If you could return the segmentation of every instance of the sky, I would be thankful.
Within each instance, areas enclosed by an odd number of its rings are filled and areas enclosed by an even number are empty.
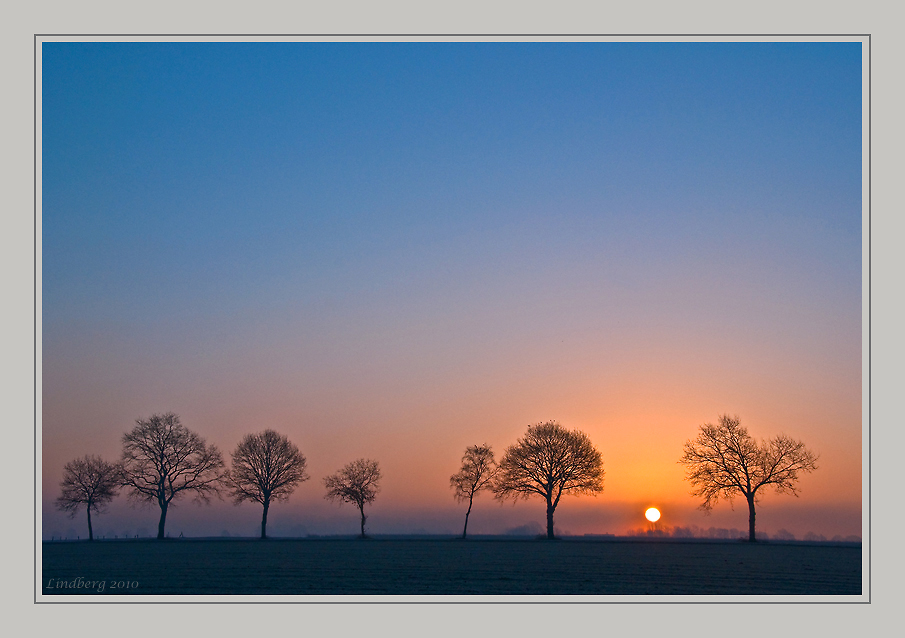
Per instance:
[[[623,533],[648,526],[644,509],[660,507],[662,525],[747,529],[745,501],[700,512],[678,459],[701,425],[735,413],[757,439],[787,433],[819,453],[818,470],[800,479],[800,496],[765,494],[757,510],[759,531],[862,536],[862,66],[861,43],[44,43],[41,50],[41,463],[43,537],[86,533],[83,517],[70,520],[53,508],[65,462],[90,453],[117,460],[123,435],[140,418],[172,410],[227,458],[243,436],[269,427],[288,436],[307,457],[310,479],[268,513],[268,531],[274,535],[356,533],[357,512],[325,501],[322,478],[360,456],[379,461],[384,479],[367,524],[372,533],[460,533],[466,507],[456,503],[448,483],[468,445],[490,444],[498,457],[534,423],[551,420],[588,433],[604,459],[605,489],[599,496],[564,497],[555,514],[563,533]],[[260,506],[223,501],[199,508],[187,498],[167,514],[167,528],[173,535],[254,535],[260,524]],[[501,504],[482,494],[469,517],[469,533],[501,533],[545,524],[541,499]],[[123,495],[93,521],[96,534],[154,533],[159,512],[131,507]]]

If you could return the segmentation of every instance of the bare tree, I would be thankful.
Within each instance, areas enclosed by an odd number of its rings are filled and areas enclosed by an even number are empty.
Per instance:
[[[782,434],[768,441],[756,442],[741,424],[738,416],[720,415],[718,426],[708,423],[701,426],[697,437],[685,443],[683,456],[679,462],[687,466],[687,478],[693,486],[692,495],[705,498],[700,508],[708,513],[720,498],[726,498],[732,504],[733,497],[740,494],[746,498],[749,511],[749,541],[755,541],[755,506],[759,489],[766,486],[773,486],[778,493],[788,493],[797,496],[796,484],[800,472],[813,472],[816,468],[817,455],[808,450],[802,442],[794,440]]]
[[[96,456],[88,455],[71,461],[64,466],[64,477],[60,485],[62,493],[56,500],[56,508],[69,513],[69,518],[74,518],[83,505],[87,508],[88,536],[89,541],[93,541],[93,532],[90,512],[103,513],[108,503],[117,495],[120,484],[121,473],[119,465],[108,463]]]
[[[467,447],[462,459],[461,470],[450,477],[450,485],[454,490],[454,496],[458,502],[468,501],[468,509],[465,516],[465,524],[463,530],[462,539],[466,538],[468,519],[472,509],[473,499],[478,491],[491,489],[493,480],[498,472],[491,447],[485,444]]]
[[[208,445],[204,439],[181,424],[178,416],[172,413],[152,415],[149,419],[137,419],[134,429],[123,436],[123,452],[122,457],[123,485],[129,489],[131,498],[141,503],[156,503],[161,510],[157,539],[163,539],[167,512],[172,501],[186,493],[193,494],[196,502],[209,502],[212,495],[219,495],[219,485],[225,474],[223,461],[219,450],[213,445]]]
[[[554,512],[563,494],[596,494],[603,490],[604,471],[600,452],[595,448],[587,434],[577,430],[568,430],[554,420],[529,426],[525,436],[507,449],[499,465],[499,474],[494,484],[493,491],[498,499],[515,498],[527,498],[535,493],[545,499],[547,519],[547,539],[554,539]]]
[[[261,525],[261,539],[266,539],[266,527],[269,508],[272,501],[286,501],[298,484],[310,478],[306,471],[306,459],[296,446],[289,441],[287,437],[272,430],[268,429],[259,434],[250,434],[245,436],[232,454],[232,467],[225,478],[224,482],[236,504],[249,500],[263,504],[263,513]]]
[[[324,484],[327,489],[326,500],[357,504],[360,511],[361,519],[361,538],[365,538],[365,522],[367,517],[364,512],[364,505],[374,501],[379,490],[379,482],[381,475],[377,462],[369,459],[359,459],[350,463],[332,475],[324,478]]]

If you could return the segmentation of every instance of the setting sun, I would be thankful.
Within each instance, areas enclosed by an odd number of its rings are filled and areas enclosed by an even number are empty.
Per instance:
[[[645,516],[647,520],[651,522],[655,522],[659,520],[661,515],[659,509],[651,507],[645,511]]]

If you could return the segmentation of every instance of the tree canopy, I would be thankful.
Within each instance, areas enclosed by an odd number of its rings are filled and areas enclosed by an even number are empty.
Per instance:
[[[547,508],[547,538],[554,539],[553,515],[562,495],[596,494],[603,491],[604,470],[601,455],[586,434],[578,430],[569,430],[553,420],[529,426],[525,436],[507,448],[499,465],[499,471],[493,490],[498,500],[526,498],[532,495],[539,495],[545,500]]]
[[[460,471],[450,477],[450,485],[454,490],[454,496],[458,502],[468,501],[468,509],[465,516],[465,524],[463,530],[462,539],[466,538],[468,519],[472,508],[474,496],[480,491],[492,489],[493,481],[497,474],[498,470],[491,447],[485,444],[467,447],[462,459]]]
[[[701,425],[697,437],[685,443],[683,455],[679,462],[687,466],[687,477],[693,488],[691,495],[704,498],[700,508],[709,512],[717,501],[724,498],[731,503],[734,496],[742,494],[749,506],[749,541],[755,541],[755,506],[760,489],[771,485],[776,492],[798,495],[797,484],[801,473],[815,471],[818,456],[806,448],[804,444],[783,434],[759,443],[749,435],[738,416],[721,415],[717,425],[709,423]]]
[[[137,419],[135,427],[123,436],[122,468],[124,486],[128,488],[130,497],[141,503],[156,503],[160,508],[161,514],[158,526],[158,538],[163,539],[167,511],[172,501],[184,494],[192,494],[197,502],[209,502],[211,496],[219,495],[220,484],[225,472],[222,457],[216,446],[207,444],[203,438],[183,425],[176,414],[169,412],[162,414],[155,414],[147,419]]]
[[[232,466],[223,481],[236,504],[246,501],[254,501],[264,505],[261,528],[261,539],[266,538],[267,516],[271,502],[287,500],[298,484],[310,478],[306,471],[306,459],[299,449],[284,436],[271,429],[267,429],[260,433],[246,435],[232,453]]]
[[[324,478],[324,484],[327,489],[325,497],[328,500],[355,504],[360,509],[361,523],[361,537],[365,538],[365,528],[366,516],[364,512],[364,505],[374,501],[380,489],[379,483],[381,474],[377,461],[366,459],[357,459],[342,468],[332,475]]]
[[[121,469],[119,465],[109,463],[97,456],[87,455],[69,462],[64,467],[64,477],[60,484],[61,494],[55,501],[57,508],[68,513],[70,518],[74,518],[77,512],[82,506],[86,506],[89,535],[89,541],[93,541],[93,531],[91,517],[91,512],[102,513],[108,503],[118,494],[121,478]]]

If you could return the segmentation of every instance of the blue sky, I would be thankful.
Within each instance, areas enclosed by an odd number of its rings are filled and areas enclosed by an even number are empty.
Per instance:
[[[860,205],[860,46],[856,44],[180,44],[49,44],[44,44],[44,287],[48,320],[57,302],[83,300],[107,302],[103,291],[135,290],[191,298],[215,293],[209,282],[228,278],[242,291],[257,289],[266,275],[309,272],[326,285],[347,272],[360,281],[363,270],[396,277],[410,262],[382,263],[390,251],[418,260],[418,246],[469,244],[475,234],[496,239],[537,216],[583,235],[589,230],[603,241],[621,229],[649,241],[648,230],[704,235],[716,244],[721,226],[740,233],[775,220],[803,220],[847,235],[846,253],[860,252],[860,219],[849,212]],[[198,277],[189,291],[179,286],[180,274]]]

